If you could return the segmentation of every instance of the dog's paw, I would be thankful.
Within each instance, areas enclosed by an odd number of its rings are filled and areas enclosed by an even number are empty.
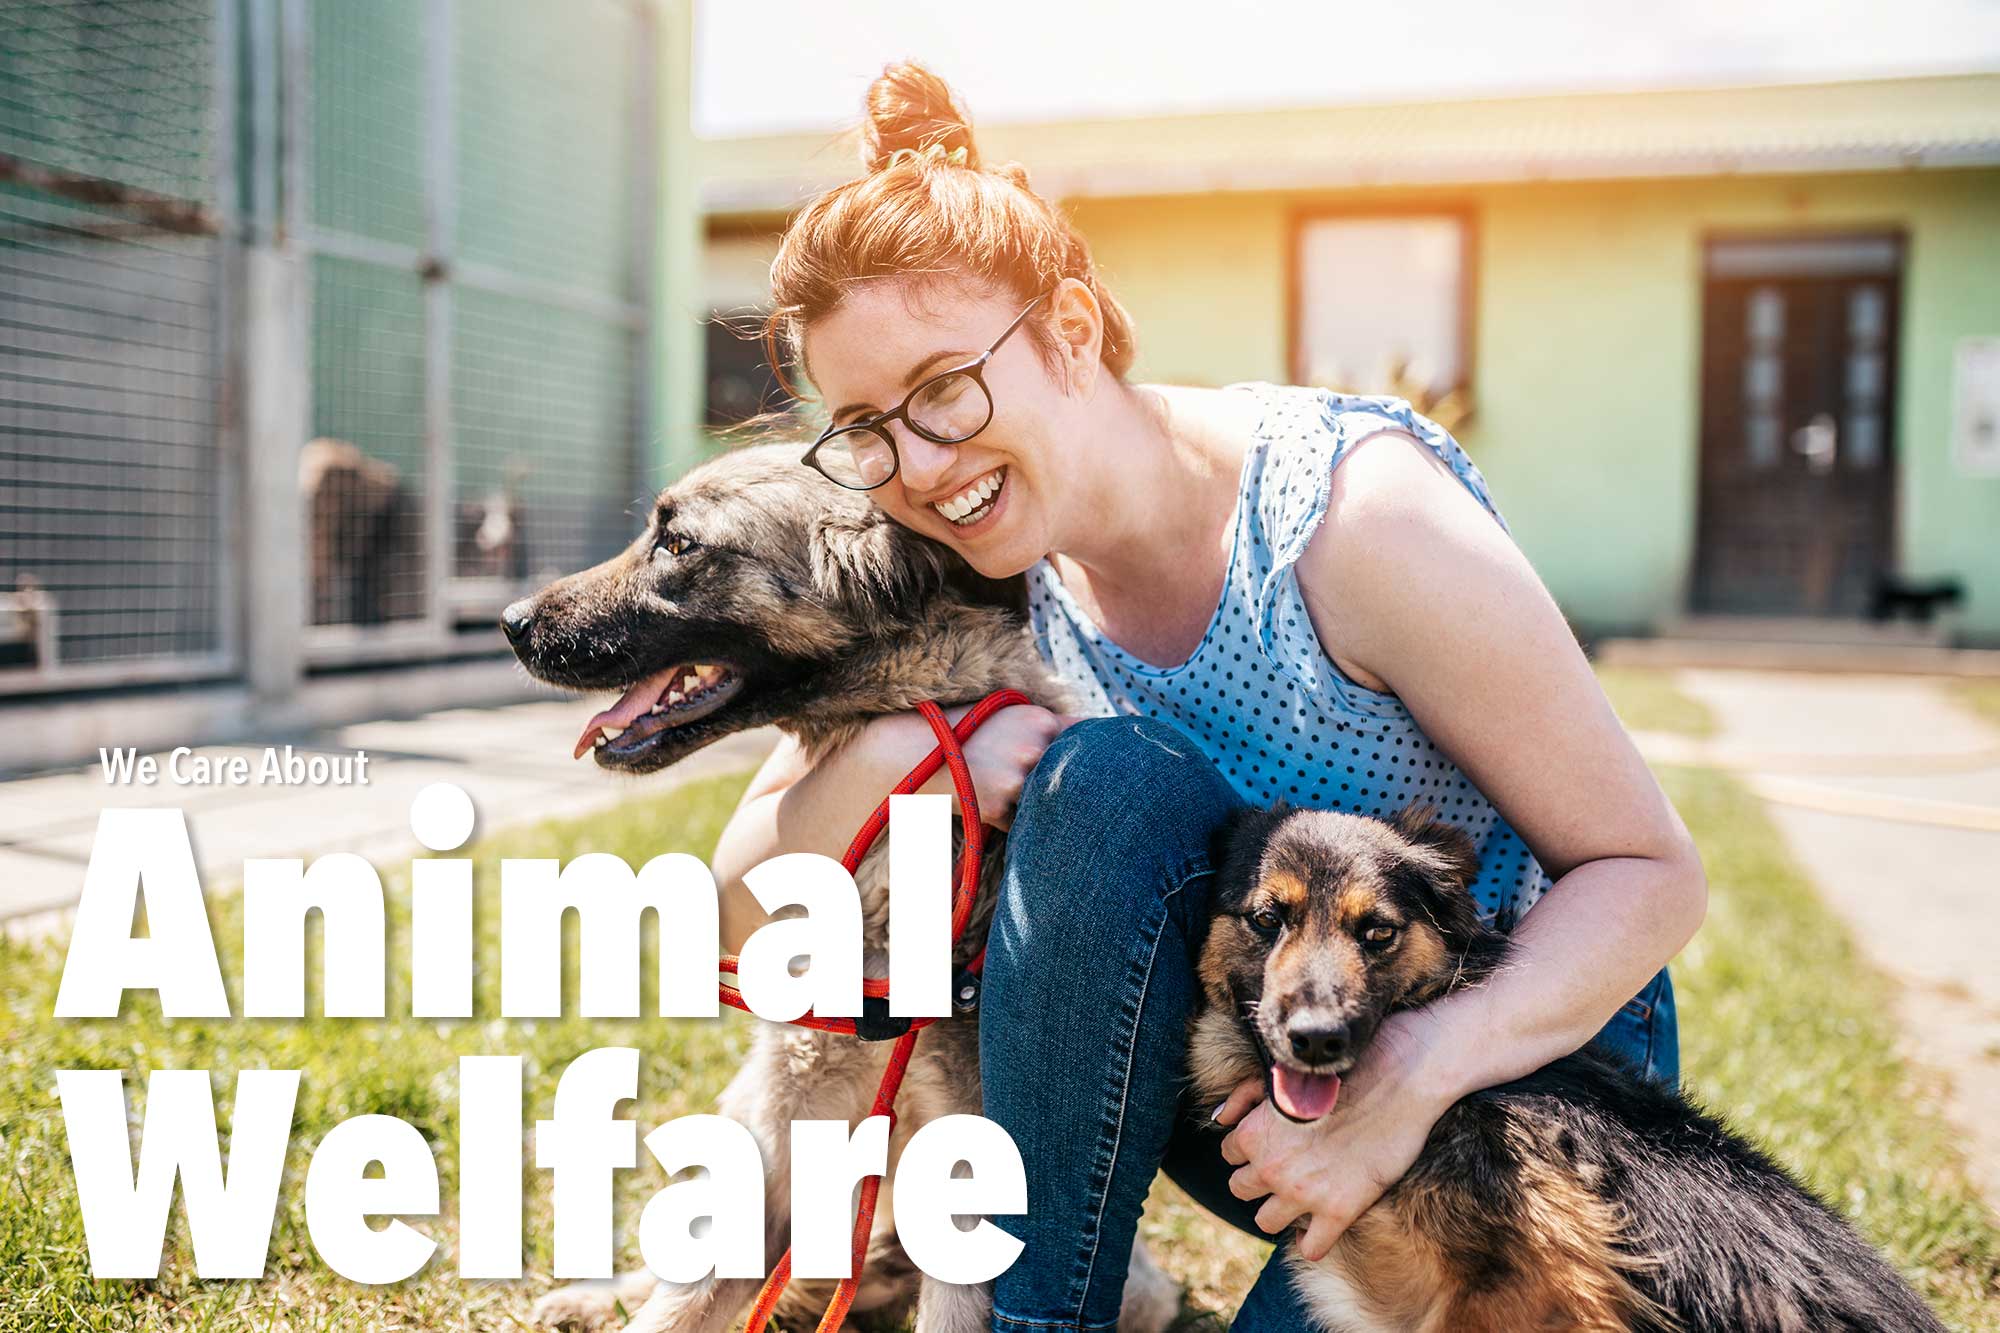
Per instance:
[[[624,1328],[629,1318],[645,1301],[653,1285],[652,1274],[641,1271],[611,1279],[579,1282],[555,1289],[543,1295],[532,1308],[530,1318],[534,1325],[570,1333],[605,1333]]]

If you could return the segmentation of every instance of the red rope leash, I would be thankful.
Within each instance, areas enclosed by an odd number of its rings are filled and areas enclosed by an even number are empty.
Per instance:
[[[954,727],[935,703],[924,701],[917,706],[939,743],[893,790],[891,795],[913,794],[943,766],[949,769],[960,809],[963,842],[958,861],[951,935],[955,947],[968,925],[979,887],[984,841],[973,780],[961,746],[992,715],[1005,707],[1032,703],[1026,696],[1012,689],[994,692],[969,710]],[[833,1300],[818,1326],[818,1333],[833,1333],[841,1327],[855,1297],[864,1265],[882,1176],[864,1177],[853,1233],[851,1276],[839,1282]],[[915,1017],[895,1040],[870,1115],[888,1116],[892,1133],[895,1125],[894,1103],[921,1029],[938,1020]],[[761,1288],[744,1333],[762,1333],[792,1275],[789,1248]],[[885,797],[856,834],[841,862],[851,876],[888,825],[890,802]],[[857,1035],[854,1018],[820,1018],[809,1011],[793,1022],[811,1029]],[[886,979],[864,979],[864,995],[884,999],[889,991]],[[737,989],[723,984],[718,991],[724,1003],[749,1011]],[[720,959],[719,970],[732,975],[738,971],[738,958],[733,955]],[[983,963],[984,951],[967,969],[976,975]]]

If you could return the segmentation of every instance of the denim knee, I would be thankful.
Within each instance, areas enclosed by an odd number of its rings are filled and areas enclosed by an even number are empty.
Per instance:
[[[1045,926],[1068,916],[1075,925],[1100,924],[1136,896],[1175,892],[1193,879],[1207,877],[1210,837],[1240,801],[1223,777],[1193,743],[1167,723],[1146,717],[1089,718],[1066,729],[1049,747],[1025,784],[1009,836],[1002,906],[1032,912]]]
[[[984,1114],[1013,1137],[1034,1193],[1029,1214],[994,1221],[1025,1242],[1022,1256],[995,1284],[993,1328],[1018,1333],[1116,1329],[1135,1226],[1181,1108],[1187,1014],[1197,990],[1193,940],[1207,910],[1210,838],[1238,803],[1233,791],[1194,745],[1165,723],[1123,716],[1077,723],[1055,739],[1026,783],[1008,837],[1000,895],[988,937],[979,1039]]]

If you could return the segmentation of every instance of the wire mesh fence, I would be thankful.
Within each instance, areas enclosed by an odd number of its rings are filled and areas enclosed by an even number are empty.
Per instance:
[[[42,0],[0,4],[0,691],[10,669],[137,663],[201,670],[225,650],[228,599],[222,587],[224,464],[218,433],[220,248],[214,216],[214,22],[208,5],[187,0]]]
[[[453,568],[466,583],[461,610],[478,606],[477,590],[534,570],[574,568],[607,556],[629,530],[634,471],[624,448],[632,430],[619,405],[636,403],[634,310],[622,304],[638,279],[630,243],[636,118],[617,113],[636,99],[633,63],[620,55],[630,42],[630,11],[604,4],[555,11],[532,0],[495,0],[497,22],[467,29],[455,57],[456,240],[461,258],[451,337],[456,515]],[[517,90],[531,78],[541,92],[535,105],[524,104]],[[627,479],[624,491],[596,484],[607,476]],[[493,281],[507,273],[531,285]],[[511,39],[532,31],[532,47]]]
[[[631,290],[633,250],[630,241],[636,119],[628,113],[634,101],[633,10],[628,5],[602,0],[551,6],[540,0],[483,0],[479,22],[459,24],[453,56],[456,244],[462,265],[487,266],[569,290],[622,300]]]
[[[446,16],[397,0],[311,0],[310,232],[314,269],[314,449],[346,460],[318,475],[313,513],[314,625],[345,626],[422,620],[446,640],[459,627],[482,627],[534,577],[594,560],[623,544],[637,459],[638,357],[644,335],[634,203],[641,10],[613,0],[552,6],[533,0],[486,0]]]
[[[452,369],[456,433],[453,475],[459,502],[454,571],[462,577],[517,580],[541,571],[581,568],[617,550],[631,535],[636,487],[628,459],[632,366],[626,331],[578,312],[541,310],[521,298],[467,289],[456,297]],[[606,477],[624,481],[620,487],[605,484]]]
[[[427,612],[423,493],[428,447],[425,431],[425,312],[421,280],[415,274],[323,255],[312,262],[312,438],[301,459],[300,484],[307,503],[310,624],[366,624],[422,618]]]
[[[423,658],[499,648],[491,616],[538,577],[603,557],[630,537],[647,409],[654,13],[639,0],[0,0],[0,694],[239,672],[245,568],[271,553],[240,548],[243,452],[284,449],[297,460],[297,611],[305,664]],[[243,438],[235,347],[256,336],[238,289],[242,256],[261,244],[300,264],[295,437]]]

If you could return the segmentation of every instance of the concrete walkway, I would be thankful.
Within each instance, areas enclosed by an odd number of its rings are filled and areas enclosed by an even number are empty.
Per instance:
[[[1792,852],[1877,966],[1902,982],[1902,1016],[1909,1052],[1950,1081],[1948,1112],[1966,1134],[1967,1158],[1989,1198],[2000,1202],[2000,888],[2000,731],[1956,703],[1938,681],[1919,678],[1686,669],[1674,674],[1679,689],[1711,708],[1721,728],[1708,742],[1655,734],[1640,737],[1643,750],[1656,761],[1706,764],[1735,770],[1763,800]]]
[[[575,817],[700,776],[750,769],[760,762],[776,735],[762,730],[730,738],[659,774],[633,780],[609,774],[587,759],[571,760],[572,743],[593,706],[577,699],[441,711],[406,720],[370,722],[302,736],[279,736],[262,743],[197,748],[191,759],[247,758],[255,777],[268,749],[340,758],[366,752],[368,785],[184,785],[169,781],[165,752],[156,785],[108,785],[100,764],[0,781],[0,923],[13,932],[33,932],[59,924],[79,894],[100,810],[113,806],[178,807],[185,811],[204,884],[212,889],[237,882],[245,857],[313,856],[337,850],[356,852],[385,868],[420,851],[407,823],[412,796],[430,782],[455,782],[472,796],[480,833],[555,817]]]

